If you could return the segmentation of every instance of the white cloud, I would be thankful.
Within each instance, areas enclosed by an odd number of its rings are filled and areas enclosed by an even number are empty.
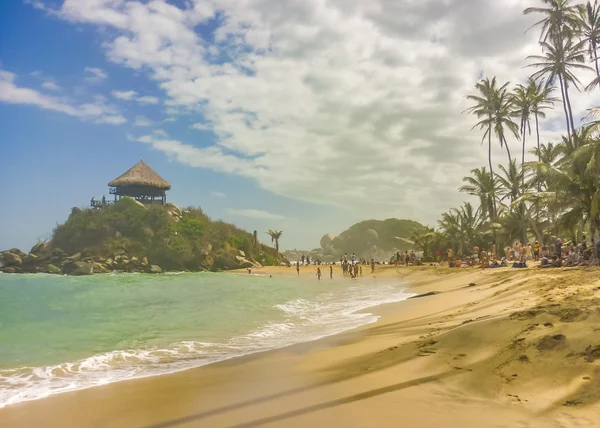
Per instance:
[[[157,129],[152,132],[156,135],[158,135],[164,137],[168,137],[168,135],[164,130],[160,129]]]
[[[114,90],[110,93],[116,98],[122,100],[126,100],[128,101],[133,99],[137,96],[137,92],[136,92],[132,90],[126,91],[122,91]]]
[[[125,118],[119,115],[114,114],[115,110],[110,106],[105,104],[100,100],[96,100],[94,104],[87,103],[79,105],[73,105],[60,98],[46,95],[32,89],[17,86],[14,81],[16,77],[14,74],[0,69],[0,102],[15,104],[33,105],[43,109],[56,111],[85,120],[92,120],[98,123],[105,123],[118,125],[126,122]]]
[[[285,217],[281,215],[276,214],[261,210],[249,209],[237,209],[229,208],[225,210],[229,214],[235,216],[251,218],[256,219],[267,219],[271,220],[276,219],[284,219]]]
[[[123,124],[127,122],[127,119],[121,115],[110,115],[108,116],[103,116],[97,120],[95,121],[98,123],[103,123],[117,125]]]
[[[49,90],[57,91],[61,90],[60,86],[55,83],[56,82],[51,81],[47,81],[41,84],[42,87]]]
[[[198,130],[206,131],[210,131],[211,129],[211,128],[208,124],[202,123],[196,123],[192,125],[191,124],[190,128]]]
[[[83,70],[88,74],[85,78],[86,81],[90,83],[99,83],[103,81],[108,78],[108,76],[102,69],[98,68],[91,67],[87,67]]]
[[[163,120],[163,122],[168,123],[172,123],[177,121],[178,120],[174,117],[167,117],[167,118]]]
[[[222,192],[216,191],[210,191],[211,195],[216,196],[214,197],[225,198],[226,196],[226,194]]]
[[[159,103],[159,99],[157,97],[151,96],[142,96],[137,99],[137,102],[141,104],[157,104]]]
[[[500,81],[522,82],[532,70],[524,69],[526,55],[538,52],[536,31],[524,32],[537,17],[523,16],[524,0],[466,0],[459,2],[432,0],[401,2],[390,0],[308,0],[304,2],[283,2],[279,0],[228,0],[210,1],[190,0],[184,8],[158,1],[147,2],[111,0],[65,0],[59,15],[73,22],[95,24],[101,32],[108,26],[114,35],[103,44],[108,59],[129,68],[147,71],[167,97],[165,103],[168,114],[201,114],[203,121],[191,128],[215,132],[217,139],[213,146],[197,148],[195,135],[184,141],[148,136],[137,138],[181,163],[251,178],[267,191],[302,200],[350,208],[356,216],[411,217],[434,223],[441,212],[465,199],[456,190],[469,170],[486,164],[487,152],[480,146],[481,132],[470,131],[475,119],[461,112],[469,105],[464,95],[471,93],[479,75],[497,75]],[[579,116],[588,106],[600,104],[600,91],[591,95],[572,92],[573,109]],[[194,29],[219,13],[219,21],[213,40],[202,40]],[[559,104],[543,124],[543,141],[558,136],[553,124],[562,122]],[[493,154],[495,163],[505,162],[505,152],[495,143]],[[520,149],[517,140],[508,142],[514,153]]]
[[[147,118],[143,116],[137,116],[134,123],[134,126],[139,127],[148,127],[153,125],[155,123],[154,122]]]

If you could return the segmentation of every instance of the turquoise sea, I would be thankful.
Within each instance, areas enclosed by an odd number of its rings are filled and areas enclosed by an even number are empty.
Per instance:
[[[353,280],[339,279],[319,281],[301,278],[203,273],[181,273],[160,275],[122,274],[75,277],[43,275],[16,275],[0,274],[0,408],[10,404],[37,399],[54,394],[133,378],[165,374],[248,354],[312,340],[376,321],[377,317],[363,310],[380,304],[404,300],[408,296],[401,281],[369,279]]]

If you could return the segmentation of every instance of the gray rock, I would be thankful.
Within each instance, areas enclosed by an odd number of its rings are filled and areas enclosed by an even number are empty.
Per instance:
[[[158,274],[162,273],[162,269],[157,265],[150,265],[146,268],[146,272],[149,273]]]
[[[92,275],[94,272],[94,264],[92,263],[76,262],[77,263],[81,263],[83,264],[69,273],[67,274],[74,276],[79,276]]]
[[[106,273],[110,273],[110,270],[104,265],[100,263],[93,263],[93,273],[96,274]]]
[[[33,246],[30,251],[30,254],[34,254],[38,255],[38,254],[47,252],[49,249],[49,245],[48,243],[44,241],[40,241]]]
[[[56,266],[52,264],[48,264],[47,268],[46,269],[48,273],[53,274],[61,274],[63,273],[61,269]]]
[[[37,255],[33,254],[29,253],[31,254],[26,255],[22,260],[24,264],[29,264],[27,265],[34,264],[39,260],[39,257]]]
[[[20,256],[19,255],[12,252],[4,252],[3,255],[3,262],[5,266],[10,267],[17,266],[22,264],[22,260]]]
[[[93,265],[82,261],[68,261],[61,266],[62,270],[65,274],[70,274],[76,270],[82,268],[88,267],[88,265],[92,266],[93,269]]]
[[[15,254],[22,258],[26,256],[28,254],[24,252],[17,248],[11,248],[11,249],[7,251],[10,253]]]

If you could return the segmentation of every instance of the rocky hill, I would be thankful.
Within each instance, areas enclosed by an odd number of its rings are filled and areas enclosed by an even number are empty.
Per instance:
[[[391,219],[384,220],[367,220],[354,225],[336,237],[330,234],[324,235],[320,241],[320,247],[308,252],[294,251],[288,251],[284,254],[291,260],[296,260],[304,254],[309,254],[312,259],[319,259],[325,262],[337,261],[343,253],[354,253],[359,257],[367,259],[373,258],[379,261],[387,260],[397,251],[413,250],[414,245],[410,238],[414,231],[418,231],[424,228],[423,224],[410,220]]]
[[[173,204],[146,206],[132,199],[126,198],[116,203],[95,209],[73,209],[65,224],[57,226],[50,241],[38,243],[27,253],[15,248],[0,252],[0,272],[11,273],[33,273],[40,272],[58,274],[85,275],[94,273],[121,272],[136,272],[159,273],[164,270],[177,271],[227,270],[255,266],[259,266],[259,262],[270,265],[288,262],[272,248],[259,243],[254,235],[222,221],[213,221],[199,209],[191,208],[181,210]]]

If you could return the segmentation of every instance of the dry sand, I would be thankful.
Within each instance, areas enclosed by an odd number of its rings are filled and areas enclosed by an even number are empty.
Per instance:
[[[412,291],[419,294],[435,291],[440,293],[375,308],[382,317],[378,322],[356,330],[316,341],[164,376],[135,380],[64,394],[0,409],[0,427],[399,427],[600,427],[600,270],[552,270],[408,268],[379,267],[375,275],[408,279]],[[295,268],[270,268],[261,273],[276,275],[295,274]],[[316,269],[304,268],[301,275],[315,275]],[[328,266],[323,266],[323,273],[328,276]]]

